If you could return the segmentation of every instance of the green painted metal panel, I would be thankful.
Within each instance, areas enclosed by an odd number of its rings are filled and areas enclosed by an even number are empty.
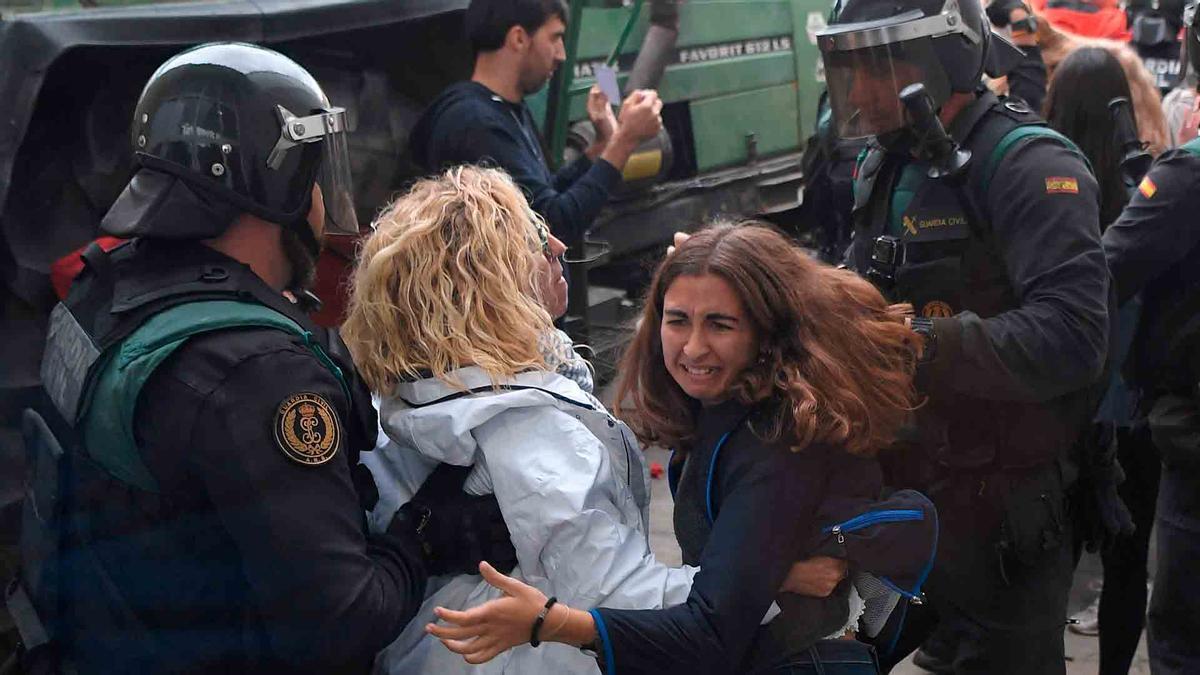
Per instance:
[[[667,102],[698,99],[792,82],[796,79],[795,62],[791,52],[784,51],[775,53],[738,57],[718,61],[676,65],[668,67],[658,89],[660,96]],[[570,120],[583,119],[586,115],[586,96],[579,95],[572,98],[570,109]],[[591,78],[581,78],[576,83],[580,85],[589,85],[595,81]],[[623,88],[628,74],[622,74],[618,79]],[[789,103],[789,107],[795,107],[794,100]]]
[[[814,33],[823,26],[829,0],[690,0],[680,6],[681,18],[677,54],[668,67],[657,90],[666,102],[690,101],[699,171],[745,162],[747,132],[756,133],[759,154],[763,156],[799,149],[802,140],[811,133],[817,101],[824,85]],[[585,91],[595,81],[589,76],[590,65],[610,54],[629,16],[629,8],[601,8],[583,7],[577,55],[580,66],[566,114],[571,121],[585,119]],[[627,67],[643,41],[648,21],[645,10],[624,48],[622,62]],[[535,116],[541,119],[546,107],[544,92],[527,99]],[[618,75],[623,86],[628,72]]]
[[[679,47],[701,45],[790,33],[791,27],[791,9],[788,2],[776,0],[690,0],[680,6]],[[584,10],[578,55],[581,60],[607,57],[625,24],[629,10],[624,8],[604,9],[589,8]],[[649,24],[648,11],[644,10],[622,53],[632,54],[638,51]]]
[[[570,6],[568,20],[564,40],[566,59],[562,66],[549,83],[550,89],[546,97],[547,108],[543,115],[553,118],[552,124],[548,127],[543,123],[546,135],[549,136],[549,164],[551,169],[556,171],[562,163],[567,134],[567,121],[570,117],[564,117],[563,111],[567,111],[570,107],[573,75],[582,23],[581,18],[584,11],[583,5],[578,2]],[[628,25],[624,33],[618,40],[618,44],[622,43],[628,35]],[[642,6],[639,1],[630,17],[635,19],[637,10]]]
[[[797,148],[799,141],[797,113],[795,106],[796,94],[793,84],[787,84],[693,102],[690,108],[694,135],[696,139],[697,170],[704,172],[718,167],[745,163],[748,157],[747,135],[755,134],[758,154],[763,157]]]

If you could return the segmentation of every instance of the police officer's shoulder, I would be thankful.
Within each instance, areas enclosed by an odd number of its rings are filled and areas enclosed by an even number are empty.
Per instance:
[[[1197,137],[1179,146],[1178,149],[1200,159],[1200,137]]]
[[[1040,134],[1023,138],[1011,148],[1004,160],[1016,160],[1023,168],[1036,170],[1042,161],[1052,161],[1056,164],[1063,163],[1075,167],[1091,176],[1092,172],[1088,161],[1079,149],[1068,139],[1060,136]],[[1013,167],[1013,163],[1009,162],[1008,166]]]
[[[995,188],[1007,185],[1030,183],[1025,187],[1030,190],[1029,199],[1041,196],[1071,196],[1080,194],[1081,187],[1095,186],[1095,179],[1087,159],[1070,140],[1057,133],[1043,133],[1044,127],[1032,127],[1040,132],[1022,135],[1004,148],[1004,153],[995,164],[989,187]]]
[[[1011,96],[998,96],[988,112],[1005,116],[1021,124],[1036,123],[1042,120],[1029,104],[1019,97]]]
[[[1036,146],[1048,148],[1047,152],[1057,154],[1063,151],[1073,154],[1083,162],[1083,155],[1069,138],[1050,128],[1040,116],[1021,97],[1000,97],[990,106],[987,115],[994,120],[992,123],[1001,125],[1005,131],[997,140],[997,150],[1003,152],[1005,160],[1012,155],[1012,151],[1022,146]]]
[[[278,452],[269,454],[287,463],[308,466],[324,465],[338,455],[346,432],[349,408],[338,380],[297,337],[278,329],[256,327],[215,331],[191,337],[155,370],[143,389],[137,407],[139,438],[158,439],[148,444],[146,461],[162,483],[176,485],[185,478],[178,471],[175,452],[180,447],[197,441],[192,435],[200,426],[215,432],[214,422],[236,441],[269,445],[272,441]]]
[[[1166,151],[1159,158],[1155,166],[1169,164],[1181,170],[1194,170],[1200,166],[1200,137]]]
[[[1191,213],[1200,206],[1200,191],[1193,189],[1200,181],[1200,138],[1182,146],[1168,150],[1158,157],[1137,187],[1134,198],[1142,203],[1162,203],[1169,204],[1183,212]],[[1154,217],[1162,217],[1157,212]],[[1134,211],[1130,209],[1129,214],[1133,215]]]
[[[175,379],[201,396],[206,396],[226,382],[232,375],[252,364],[260,371],[265,370],[276,380],[294,380],[298,386],[320,385],[331,392],[339,392],[340,386],[336,379],[318,359],[312,350],[303,344],[300,337],[278,329],[253,327],[215,331],[196,336],[189,340],[158,369],[165,376]]]

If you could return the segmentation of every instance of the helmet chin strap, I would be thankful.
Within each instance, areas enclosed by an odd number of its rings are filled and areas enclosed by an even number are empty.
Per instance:
[[[323,245],[318,240],[312,228],[307,219],[307,211],[305,217],[299,219],[286,227],[296,233],[301,243],[307,252],[311,254],[314,260],[319,256]]]
[[[947,132],[939,119],[934,100],[927,92],[923,83],[915,83],[904,88],[900,93],[900,98],[906,109],[906,116],[909,121],[907,128],[914,141],[914,155],[930,164],[927,173],[930,178],[952,177],[960,174],[966,167],[971,158],[971,151],[961,148]]]
[[[320,246],[307,223],[300,223],[293,226],[285,226],[282,237],[283,251],[291,267],[291,278],[287,283],[286,294],[306,312],[316,311],[321,303],[311,291],[315,280],[316,267],[320,251]]]
[[[876,135],[876,139],[890,154],[905,155],[911,155],[916,143],[916,139],[908,126],[905,126],[895,130]]]

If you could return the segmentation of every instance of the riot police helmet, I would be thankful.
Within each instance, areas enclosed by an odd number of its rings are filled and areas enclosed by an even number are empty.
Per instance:
[[[1131,42],[1137,47],[1152,47],[1174,43],[1178,39],[1184,20],[1185,4],[1184,0],[1129,0],[1125,5],[1131,36]]]
[[[988,21],[978,0],[844,0],[833,24],[817,33],[836,127],[843,139],[876,136],[896,131],[906,126],[905,110],[898,93],[910,84],[923,83],[936,108],[941,106],[953,92],[971,92],[978,88],[988,60],[989,43],[993,38]]]
[[[359,229],[353,206],[348,155],[346,109],[332,106],[314,77],[295,61],[275,51],[247,43],[210,43],[191,48],[169,59],[155,71],[143,89],[136,106],[130,137],[137,174],[103,220],[102,228],[115,235],[169,238],[205,238],[219,235],[237,213],[245,212],[298,231],[309,243],[322,225],[307,223],[316,184],[325,208],[324,233],[357,234]]]

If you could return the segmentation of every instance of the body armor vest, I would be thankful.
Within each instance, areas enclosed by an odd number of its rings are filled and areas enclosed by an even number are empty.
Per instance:
[[[128,636],[143,648],[157,643],[129,606],[95,551],[118,528],[120,536],[134,534],[144,547],[171,546],[156,533],[155,524],[172,510],[172,495],[163,492],[144,463],[134,439],[133,424],[138,394],[159,364],[191,337],[209,331],[246,327],[268,327],[301,336],[317,358],[342,384],[355,418],[345,421],[347,459],[354,468],[359,447],[370,447],[377,432],[373,409],[366,389],[346,382],[356,371],[340,343],[290,310],[288,301],[267,287],[242,264],[218,258],[193,243],[133,242],[108,253],[94,245],[84,252],[85,269],[66,300],[53,311],[43,363],[43,385],[54,408],[45,409],[41,433],[25,438],[35,462],[34,491],[27,500],[43,505],[26,523],[22,537],[21,583],[32,607],[30,617],[44,629],[46,640],[62,658],[80,665],[102,663],[104,646],[90,643],[89,627],[101,626]],[[364,508],[371,508],[376,494],[368,476],[354,475]]]
[[[260,327],[281,330],[301,337],[317,359],[341,384],[348,401],[353,402],[343,371],[329,356],[319,338],[287,315],[281,306],[286,300],[261,293],[261,284],[239,282],[241,275],[250,274],[242,265],[193,267],[179,265],[181,273],[211,287],[200,290],[187,283],[162,286],[130,302],[108,295],[118,280],[109,277],[113,265],[134,252],[128,247],[115,255],[118,261],[104,259],[110,255],[95,246],[84,257],[94,274],[52,312],[42,370],[43,385],[63,420],[79,432],[79,442],[88,457],[116,479],[149,492],[158,492],[157,483],[142,462],[135,443],[133,425],[138,395],[157,367],[191,337],[208,332],[235,328]],[[92,406],[99,399],[104,405]]]
[[[911,303],[917,315],[932,318],[950,317],[967,310],[986,318],[1020,307],[992,232],[1008,224],[990,222],[985,205],[988,186],[1006,152],[1021,142],[1040,138],[1062,143],[1083,157],[1071,142],[1051,129],[1022,102],[985,93],[961,112],[950,130],[956,141],[973,154],[966,171],[957,177],[928,179],[923,161],[889,154],[874,145],[861,158],[855,186],[855,242],[852,261],[861,274],[872,270],[872,244],[882,236],[897,242],[890,288],[881,288],[892,301]],[[942,466],[968,469],[1032,467],[1058,458],[1071,446],[1088,415],[1087,390],[1042,403],[1009,402],[959,395],[950,400],[932,399],[917,410],[916,441]],[[918,372],[917,389],[923,390]]]

